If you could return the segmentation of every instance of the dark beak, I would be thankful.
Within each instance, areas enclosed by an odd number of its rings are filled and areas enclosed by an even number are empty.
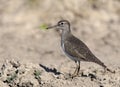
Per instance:
[[[56,25],[48,27],[46,29],[58,28],[56,27],[59,25]]]

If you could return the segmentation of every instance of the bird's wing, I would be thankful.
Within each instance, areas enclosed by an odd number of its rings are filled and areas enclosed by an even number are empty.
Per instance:
[[[65,51],[70,55],[74,57],[80,58],[85,61],[94,61],[96,58],[95,57],[86,45],[81,41],[75,37],[73,36],[69,37],[64,43],[65,47],[64,45],[65,49]]]
[[[74,57],[80,58],[80,60],[92,62],[94,62],[104,67],[105,68],[106,68],[106,64],[105,66],[104,63],[101,61],[95,56],[93,54],[85,44],[80,40],[73,36],[70,37],[66,40],[64,45],[66,45],[65,48],[66,52],[70,55]]]

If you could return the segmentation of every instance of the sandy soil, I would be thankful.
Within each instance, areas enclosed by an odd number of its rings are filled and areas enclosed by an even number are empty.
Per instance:
[[[1,66],[0,75],[0,87],[120,87],[120,28],[120,0],[63,0],[65,1],[59,0],[0,0],[0,68]],[[72,31],[74,35],[86,43],[93,53],[111,69],[116,72],[113,74],[108,72],[104,72],[103,68],[96,64],[90,63],[82,62],[80,76],[73,79],[67,78],[69,73],[73,73],[75,68],[75,63],[71,60],[65,56],[61,49],[60,44],[60,35],[59,31],[54,30],[41,30],[40,27],[41,24],[53,25],[57,23],[60,19],[66,19],[70,21],[72,26]]]

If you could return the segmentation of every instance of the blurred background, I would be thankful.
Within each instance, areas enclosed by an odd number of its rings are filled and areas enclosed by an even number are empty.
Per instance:
[[[52,25],[56,24],[59,20],[64,19],[69,20],[71,24],[72,31],[74,35],[86,43],[87,45],[97,57],[108,65],[111,64],[118,64],[120,65],[120,15],[120,0],[0,0],[0,64],[6,60],[10,60],[14,59],[15,60],[24,62],[41,63],[48,65],[50,65],[50,64],[55,66],[62,64],[63,62],[68,60],[64,55],[60,47],[60,33],[54,29],[50,30],[42,30],[40,29],[40,25],[44,24],[48,25]]]

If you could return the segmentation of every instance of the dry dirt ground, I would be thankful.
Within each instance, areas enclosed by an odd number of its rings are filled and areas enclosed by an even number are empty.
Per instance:
[[[0,68],[1,66],[0,73],[0,87],[120,87],[120,0],[0,0]],[[49,25],[53,25],[57,23],[60,19],[66,19],[70,21],[72,26],[71,26],[73,34],[80,39],[86,43],[93,53],[111,69],[115,71],[115,73],[105,72],[104,74],[104,69],[98,65],[93,63],[89,63],[83,62],[81,64],[81,71],[78,77],[72,79],[68,78],[69,73],[73,73],[75,68],[75,63],[65,56],[61,49],[60,44],[60,32],[55,30],[41,30],[40,25],[44,24]]]

